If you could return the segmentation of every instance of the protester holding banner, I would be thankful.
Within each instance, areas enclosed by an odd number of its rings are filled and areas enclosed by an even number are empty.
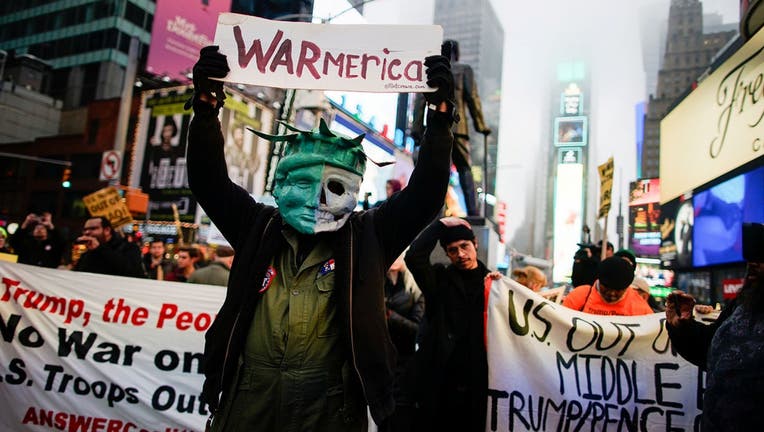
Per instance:
[[[764,223],[743,223],[743,255],[748,267],[744,284],[736,299],[726,306],[714,323],[707,325],[693,319],[695,301],[693,297],[681,291],[675,291],[666,298],[666,326],[673,346],[682,357],[706,371],[706,386],[703,396],[702,431],[738,431],[761,430],[764,423],[764,351]]]
[[[73,270],[78,271],[121,276],[145,278],[146,274],[142,261],[141,252],[137,245],[126,240],[113,228],[108,218],[101,216],[88,219],[85,223],[83,229],[83,235],[77,238],[76,242],[85,245],[87,250],[81,255]]]
[[[417,430],[442,430],[481,431],[485,429],[488,372],[486,352],[484,341],[484,281],[489,274],[495,279],[500,277],[500,273],[492,272],[477,258],[477,241],[469,223],[453,216],[434,221],[417,237],[406,254],[405,261],[426,299],[425,321],[420,348],[416,355],[417,384],[420,406],[417,424]],[[430,256],[438,240],[452,263],[448,266],[430,263]]]
[[[38,215],[34,213],[28,214],[18,229],[9,237],[9,242],[14,251],[18,256],[19,263],[51,268],[55,268],[60,265],[65,247],[65,243],[61,235],[53,225],[51,213],[46,211]]]
[[[394,260],[441,208],[448,180],[452,137],[453,80],[447,56],[429,56],[425,61],[427,84],[438,89],[426,97],[434,106],[416,166],[407,187],[376,209],[353,213],[366,161],[360,138],[350,139],[333,134],[323,122],[317,131],[301,131],[291,127],[292,135],[280,136],[258,135],[272,141],[283,141],[287,145],[276,168],[273,194],[279,209],[259,203],[228,177],[224,155],[224,141],[218,116],[224,98],[223,83],[209,77],[224,78],[229,71],[227,58],[215,46],[204,48],[194,69],[193,119],[188,132],[188,174],[191,188],[201,205],[236,252],[224,303],[206,337],[204,364],[206,379],[201,398],[213,412],[212,430],[308,430],[361,431],[367,429],[366,403],[377,425],[392,414],[395,353],[388,334],[383,291],[385,273]]]
[[[652,314],[652,310],[645,300],[641,298],[635,290],[629,288],[634,278],[634,271],[629,261],[617,256],[612,256],[600,262],[598,269],[598,278],[593,285],[582,285],[575,288],[565,297],[562,304],[569,308],[587,313],[601,315],[615,315],[630,316]]]

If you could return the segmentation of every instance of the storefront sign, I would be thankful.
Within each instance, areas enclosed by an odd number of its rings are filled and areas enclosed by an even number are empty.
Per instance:
[[[385,92],[429,92],[423,63],[426,56],[440,54],[443,31],[440,26],[426,25],[362,25],[316,24],[275,21],[240,14],[224,13],[219,16],[214,42],[227,57],[231,71],[224,81],[283,88]]]
[[[723,299],[732,299],[736,297],[744,285],[745,279],[741,278],[736,278],[732,279],[724,279],[722,283]]]
[[[660,177],[661,181],[661,204],[706,183],[764,154],[764,70],[764,31],[760,31],[708,77],[673,110],[661,121]]]

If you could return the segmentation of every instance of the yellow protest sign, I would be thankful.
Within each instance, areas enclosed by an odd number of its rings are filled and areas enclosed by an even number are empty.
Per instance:
[[[100,216],[105,216],[111,223],[115,229],[132,222],[132,216],[117,189],[113,187],[107,187],[83,197],[83,201],[91,215],[95,217]]]
[[[613,180],[614,162],[613,157],[610,157],[606,163],[598,166],[598,170],[600,179],[600,200],[598,218],[606,217],[611,207],[611,196]]]

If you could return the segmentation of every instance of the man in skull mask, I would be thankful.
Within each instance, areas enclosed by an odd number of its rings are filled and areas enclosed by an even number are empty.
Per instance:
[[[360,431],[366,429],[366,404],[378,425],[392,413],[395,352],[387,331],[383,285],[386,270],[423,227],[434,218],[442,204],[448,182],[453,118],[453,81],[447,54],[425,59],[428,86],[438,88],[426,96],[433,107],[418,162],[407,187],[377,208],[353,213],[366,160],[360,137],[350,139],[334,135],[323,123],[317,132],[289,128],[294,134],[283,136],[260,135],[272,141],[286,141],[286,149],[276,169],[274,194],[279,209],[259,203],[228,178],[224,156],[224,141],[217,115],[224,98],[222,82],[208,79],[225,77],[229,71],[226,58],[214,46],[204,48],[194,69],[195,95],[190,102],[196,113],[189,127],[187,156],[189,183],[200,204],[236,251],[224,303],[207,334],[204,355],[205,382],[202,397],[213,415],[212,430],[295,430]]]

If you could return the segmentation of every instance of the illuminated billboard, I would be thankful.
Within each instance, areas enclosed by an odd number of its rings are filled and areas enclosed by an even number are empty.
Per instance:
[[[183,82],[189,82],[187,77],[198,58],[200,49],[213,43],[219,13],[230,11],[231,0],[193,0],[181,1],[158,0],[155,12],[146,70],[151,73],[171,78]]]
[[[629,236],[629,246],[638,257],[658,258],[661,241],[660,226],[660,192],[658,179],[644,179],[630,183],[629,218],[630,231]]]
[[[697,192],[694,197],[694,231],[692,252],[693,256],[693,266],[698,267],[743,261],[742,248],[742,223],[747,222],[764,223],[764,166],[739,175],[701,192]]]
[[[554,122],[555,140],[554,144],[559,147],[564,146],[584,146],[587,144],[588,126],[587,116],[577,116],[575,117],[557,117]]]
[[[660,152],[661,202],[666,202],[716,179],[764,155],[764,124],[761,120],[764,100],[759,96],[764,72],[764,56],[761,51],[764,46],[764,31],[760,31],[747,42],[699,84],[684,100],[665,116],[660,125]]]
[[[692,196],[683,196],[670,202],[661,205],[661,224],[660,228],[661,234],[660,258],[663,266],[678,269],[686,269],[692,266],[693,233],[694,213]]]
[[[557,165],[557,174],[555,180],[554,215],[554,257],[553,280],[559,282],[570,280],[574,256],[579,247],[577,245],[580,241],[583,222],[583,163],[565,163]]]

